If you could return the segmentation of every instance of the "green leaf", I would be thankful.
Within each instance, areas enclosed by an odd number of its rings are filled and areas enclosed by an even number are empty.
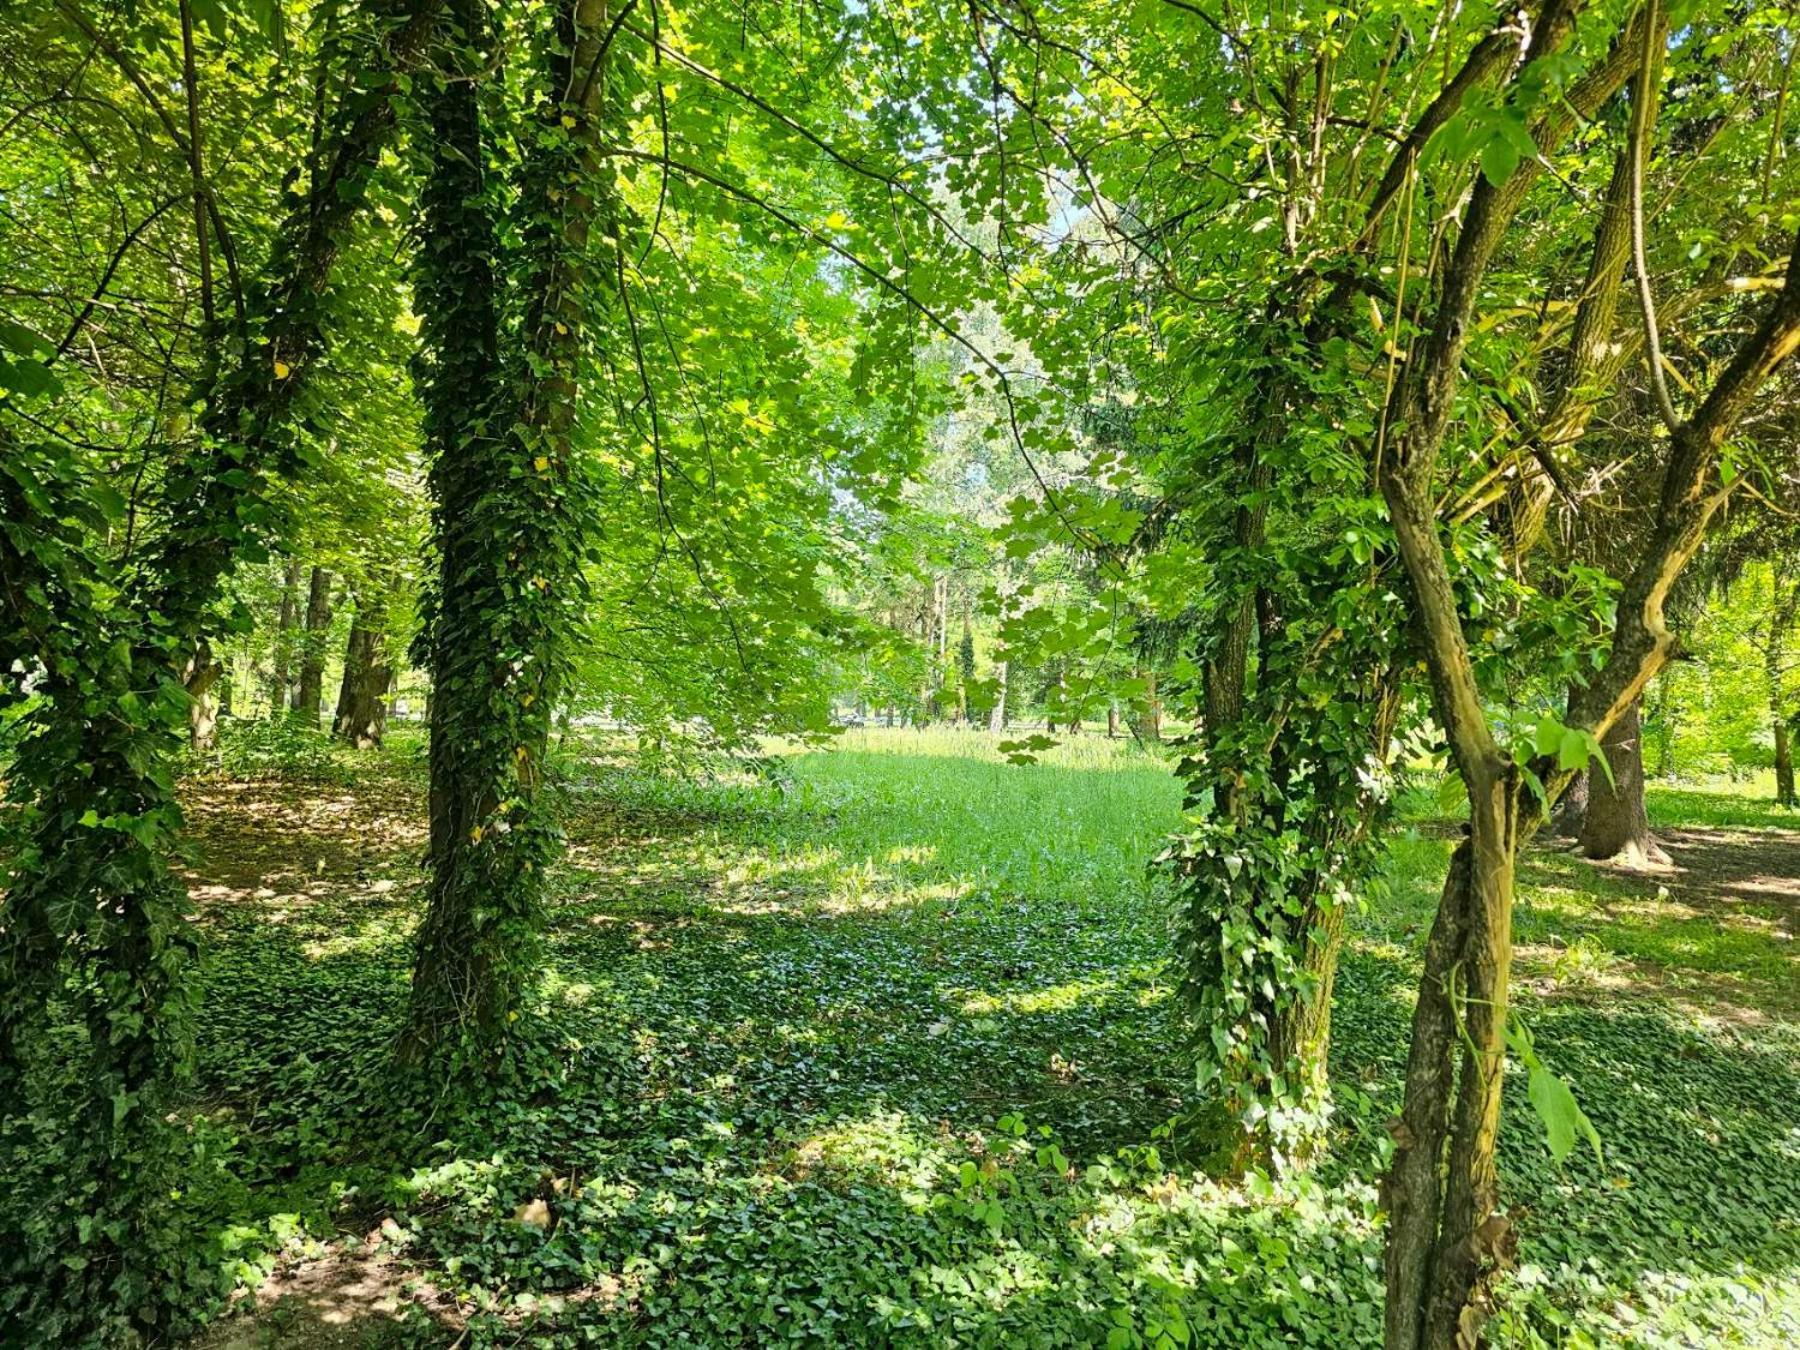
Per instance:
[[[44,394],[60,393],[61,383],[49,367],[42,362],[27,356],[12,360],[0,359],[0,388],[29,398]]]
[[[1528,1092],[1534,1108],[1545,1127],[1549,1151],[1556,1162],[1561,1165],[1572,1151],[1578,1134],[1586,1138],[1594,1149],[1597,1161],[1603,1161],[1599,1137],[1590,1120],[1580,1108],[1569,1085],[1540,1064],[1530,1068]]]
[[[0,317],[0,346],[24,356],[52,356],[55,352],[54,344],[30,328],[16,322]]]
[[[1520,160],[1519,150],[1509,141],[1499,136],[1488,141],[1481,154],[1481,168],[1483,175],[1492,186],[1500,187],[1515,173]]]

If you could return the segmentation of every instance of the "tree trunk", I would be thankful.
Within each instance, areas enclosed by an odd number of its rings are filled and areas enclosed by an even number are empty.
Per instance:
[[[1158,695],[1156,671],[1152,668],[1143,670],[1143,678],[1145,685],[1145,704],[1137,720],[1137,733],[1142,740],[1151,744],[1161,744],[1162,705]]]
[[[361,750],[380,746],[385,732],[386,696],[394,672],[386,659],[386,616],[379,602],[359,599],[347,644],[343,677],[331,734]]]
[[[1119,733],[1119,719],[1117,701],[1109,701],[1107,713],[1107,727],[1106,734],[1108,739],[1116,739]]]
[[[278,714],[289,706],[292,695],[294,635],[298,620],[298,593],[301,567],[298,560],[289,558],[285,569],[278,616],[270,697],[271,714]]]
[[[1789,727],[1782,708],[1778,706],[1772,709],[1774,742],[1774,764],[1777,803],[1791,808],[1797,804],[1794,768],[1791,750]]]
[[[1517,1241],[1509,1219],[1499,1213],[1495,1147],[1501,1106],[1517,793],[1513,770],[1472,793],[1470,836],[1454,852],[1426,951],[1425,968],[1412,1025],[1403,1113],[1388,1126],[1397,1146],[1382,1188],[1382,1205],[1390,1217],[1387,1250],[1386,1346],[1473,1347],[1489,1308],[1491,1283],[1512,1261]]]
[[[424,317],[431,364],[424,386],[440,579],[429,637],[432,689],[428,911],[416,938],[409,1031],[400,1049],[404,1060],[441,1052],[495,1064],[539,968],[544,878],[561,839],[543,778],[552,726],[571,676],[571,620],[585,596],[575,447],[579,381],[607,332],[594,313],[608,284],[589,256],[592,233],[616,247],[602,113],[612,105],[607,57],[611,40],[603,0],[560,0],[544,9],[543,81],[557,96],[540,107],[518,186],[523,312],[503,361],[499,333],[501,232],[483,174],[489,148],[478,69],[494,46],[482,0],[454,0],[461,77],[434,91],[428,101],[436,149],[423,200],[432,249],[421,260],[416,308]]]
[[[314,566],[311,571],[299,676],[291,710],[299,719],[316,728],[319,720],[325,658],[325,644],[331,622],[331,575],[325,568]]]
[[[188,664],[185,674],[185,684],[190,698],[189,713],[189,735],[191,749],[202,753],[211,751],[216,746],[216,730],[219,711],[219,682],[225,668],[212,655],[210,645],[203,640]]]
[[[1668,864],[1668,856],[1652,838],[1647,814],[1640,725],[1641,700],[1633,702],[1604,735],[1601,743],[1611,770],[1611,782],[1605,773],[1588,773],[1588,799],[1580,835],[1580,849],[1587,858],[1613,860],[1630,867]]]
[[[1796,805],[1796,789],[1787,712],[1785,659],[1787,655],[1788,636],[1800,605],[1800,581],[1792,581],[1789,565],[1777,564],[1771,579],[1773,592],[1769,620],[1763,635],[1766,688],[1773,734],[1775,787],[1777,804],[1790,807]]]
[[[1548,824],[1549,832],[1559,838],[1574,840],[1581,836],[1589,798],[1588,773],[1583,771],[1576,774],[1567,787],[1562,797],[1558,802]]]
[[[996,663],[997,694],[995,703],[989,713],[988,728],[990,733],[997,734],[1006,727],[1007,708],[1006,710],[1009,662],[1004,659]]]

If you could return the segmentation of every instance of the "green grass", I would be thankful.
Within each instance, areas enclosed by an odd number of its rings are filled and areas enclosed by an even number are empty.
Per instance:
[[[778,781],[683,784],[614,770],[574,793],[569,860],[556,877],[546,979],[514,1081],[480,1102],[460,1083],[438,1098],[396,1088],[385,1067],[405,988],[420,803],[405,775],[369,774],[360,790],[314,785],[271,800],[205,799],[201,875],[227,879],[207,900],[208,969],[188,1200],[214,1237],[206,1259],[234,1280],[340,1232],[385,1231],[384,1249],[471,1316],[466,1344],[1365,1345],[1379,1340],[1381,1239],[1374,1194],[1398,1093],[1412,992],[1448,845],[1431,832],[1395,836],[1388,893],[1360,920],[1338,986],[1333,1064],[1339,1112],[1332,1153],[1313,1179],[1214,1186],[1152,1138],[1187,1092],[1183,1034],[1164,971],[1167,907],[1144,867],[1178,819],[1179,794],[1162,759],[1089,736],[1026,768],[1002,764],[982,735],[871,730],[824,752],[788,747]],[[1501,1164],[1525,1239],[1493,1333],[1501,1345],[1782,1345],[1800,1337],[1800,1035],[1792,1019],[1793,947],[1752,904],[1722,915],[1554,854],[1529,866],[1521,886],[1519,1000],[1547,1060],[1569,1079],[1602,1133],[1606,1155],[1551,1165],[1523,1094],[1510,1083]],[[421,1313],[393,1336],[430,1345],[455,1338]],[[1749,809],[1659,797],[1656,812]]]

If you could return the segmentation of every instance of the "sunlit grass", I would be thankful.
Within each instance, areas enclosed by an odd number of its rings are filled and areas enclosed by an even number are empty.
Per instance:
[[[416,830],[373,825],[355,868],[321,851],[339,825],[299,807],[280,846],[255,855],[254,866],[302,873],[264,897],[246,875],[205,901],[216,939],[202,1043],[204,1092],[230,1108],[236,1158],[265,1211],[316,1209],[353,1179],[393,1211],[396,1257],[488,1318],[487,1339],[567,1332],[642,1344],[641,1326],[681,1326],[692,1339],[758,1343],[768,1315],[819,1340],[989,1344],[1093,1343],[1116,1306],[1141,1325],[1168,1305],[1183,1308],[1200,1346],[1282,1345],[1302,1326],[1321,1344],[1361,1345],[1378,1335],[1380,1284],[1375,1188],[1400,1081],[1418,965],[1451,846],[1438,822],[1393,831],[1385,887],[1355,919],[1335,1002],[1333,1068],[1339,1123],[1317,1181],[1262,1187],[1208,1181],[1156,1130],[1194,1093],[1169,967],[1169,899],[1149,864],[1179,821],[1179,792],[1167,758],[1090,733],[1025,766],[1009,764],[985,732],[851,732],[828,748],[781,747],[779,774],[702,783],[615,771],[574,786],[569,857],[554,875],[530,1087],[399,1140],[377,1165],[363,1136],[405,990]],[[1584,1154],[1553,1168],[1519,1084],[1509,1082],[1501,1167],[1509,1198],[1525,1197],[1523,1273],[1503,1287],[1495,1344],[1614,1342],[1649,1327],[1668,1344],[1755,1343],[1747,1317],[1790,1328],[1800,1294],[1800,1192],[1800,1032],[1781,1020],[1795,977],[1775,895],[1738,895],[1723,904],[1540,850],[1520,876],[1516,999],[1552,1065],[1568,1076],[1605,1140],[1605,1170]],[[537,1202],[554,1222],[539,1235],[512,1217]],[[234,845],[255,833],[230,813],[217,821]]]

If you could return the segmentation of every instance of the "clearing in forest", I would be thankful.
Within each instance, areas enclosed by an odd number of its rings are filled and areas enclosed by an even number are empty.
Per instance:
[[[1329,1155],[1310,1179],[1197,1180],[1175,1140],[1155,1138],[1185,1091],[1179,1024],[1167,977],[1167,904],[1143,866],[1178,819],[1178,787],[1160,758],[1089,734],[1024,768],[1003,763],[980,736],[904,731],[849,733],[834,750],[784,753],[778,780],[695,784],[599,769],[570,801],[570,851],[553,887],[541,1035],[489,1107],[415,1105],[396,1129],[384,1069],[404,1005],[424,821],[414,750],[400,744],[353,781],[195,783],[191,810],[202,849],[191,877],[211,947],[192,1130],[216,1160],[217,1258],[258,1290],[209,1345],[772,1342],[1011,1345],[1180,1344],[1349,1346],[1379,1341],[1382,1250],[1375,1205],[1422,948],[1448,848],[1439,823],[1416,818],[1394,845],[1387,889],[1359,918],[1338,984],[1332,1064],[1337,1113]],[[1508,1081],[1505,1182],[1532,1202],[1493,1334],[1496,1344],[1791,1344],[1800,1334],[1800,862],[1791,815],[1718,794],[1652,791],[1651,808],[1676,866],[1654,876],[1608,872],[1547,848],[1531,856],[1518,915],[1520,1001],[1541,1053],[1573,1084],[1603,1143],[1553,1166],[1519,1081]]]

